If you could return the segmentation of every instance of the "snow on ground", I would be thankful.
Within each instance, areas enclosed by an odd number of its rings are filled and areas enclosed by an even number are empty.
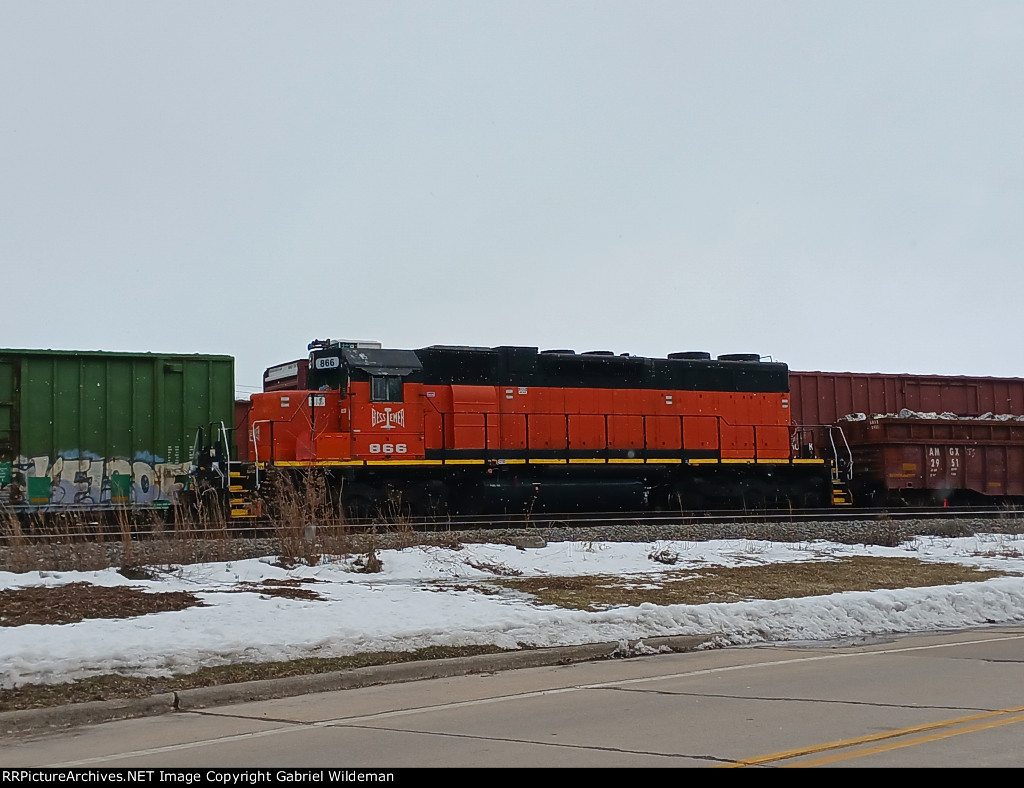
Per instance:
[[[200,597],[206,606],[123,619],[94,619],[66,625],[28,625],[0,628],[0,687],[62,682],[112,672],[143,676],[166,675],[234,662],[341,656],[367,651],[408,650],[434,645],[549,646],[638,639],[661,635],[718,634],[723,645],[824,640],[891,633],[956,629],[1024,621],[1024,536],[980,535],[962,538],[921,537],[898,548],[842,545],[824,542],[780,543],[740,540],[640,543],[554,542],[541,549],[519,550],[511,546],[478,544],[455,550],[433,546],[382,551],[383,572],[360,574],[348,558],[287,570],[274,565],[273,558],[169,567],[153,580],[128,580],[112,569],[92,572],[0,572],[0,589],[85,582],[100,585],[128,585],[152,591],[189,591]],[[850,592],[810,598],[662,606],[651,604],[586,612],[542,606],[515,592],[487,594],[465,587],[468,582],[496,579],[495,571],[519,570],[523,576],[652,575],[700,566],[733,566],[823,560],[862,555],[917,558],[924,561],[953,562],[1019,574],[984,582],[893,591]],[[285,599],[238,592],[238,584],[292,578],[319,580],[308,586],[327,601]],[[676,552],[681,559],[674,567],[653,562],[649,554],[662,550]]]

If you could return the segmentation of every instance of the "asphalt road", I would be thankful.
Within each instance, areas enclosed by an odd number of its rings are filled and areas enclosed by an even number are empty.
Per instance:
[[[975,631],[902,637],[884,642],[806,647],[793,646],[702,651],[482,673],[236,704],[81,727],[64,732],[3,737],[0,766],[62,766],[139,768],[440,767],[725,767],[836,766],[905,767],[1024,766],[1024,627],[995,627]]]

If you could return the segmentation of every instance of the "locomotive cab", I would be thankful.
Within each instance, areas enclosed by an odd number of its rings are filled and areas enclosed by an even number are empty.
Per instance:
[[[422,367],[414,351],[351,346],[330,342],[316,344],[310,355],[307,391],[277,391],[253,395],[252,435],[256,458],[277,464],[310,463],[328,467],[351,463],[400,461],[423,458],[422,413],[419,386],[408,382]]]

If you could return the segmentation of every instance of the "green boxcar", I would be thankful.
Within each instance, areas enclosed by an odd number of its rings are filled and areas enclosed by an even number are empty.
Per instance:
[[[0,503],[46,505],[164,505],[175,500],[191,462],[191,452],[198,428],[214,424],[234,425],[234,359],[228,356],[148,354],[0,349]]]

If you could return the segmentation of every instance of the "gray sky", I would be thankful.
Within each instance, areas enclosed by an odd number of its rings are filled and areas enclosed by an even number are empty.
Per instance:
[[[378,339],[388,346],[521,344],[661,356],[673,351],[758,352],[802,369],[1022,376],[1021,317],[1024,269],[1024,2],[656,1],[368,2],[63,2],[0,0],[0,260],[3,268],[0,346],[232,354],[239,385],[259,386],[264,367],[303,356],[312,337]]]

